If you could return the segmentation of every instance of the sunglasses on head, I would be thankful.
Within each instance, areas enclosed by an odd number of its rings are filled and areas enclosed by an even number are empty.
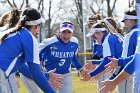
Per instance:
[[[60,28],[64,28],[68,27],[69,28],[74,29],[74,26],[73,25],[68,23],[63,23],[65,24],[60,25]]]

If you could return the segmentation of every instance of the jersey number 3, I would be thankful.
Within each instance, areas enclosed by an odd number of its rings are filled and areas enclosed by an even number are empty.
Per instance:
[[[59,66],[63,66],[66,60],[65,59],[61,59],[59,65]]]

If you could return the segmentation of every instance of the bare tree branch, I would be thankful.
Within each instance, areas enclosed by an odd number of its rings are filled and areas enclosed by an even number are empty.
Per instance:
[[[96,13],[92,6],[90,4],[90,8],[93,13],[96,14]]]
[[[29,7],[29,2],[30,1],[26,0],[26,7]]]
[[[115,0],[113,4],[113,6],[111,10],[111,14],[112,13],[115,7],[116,3],[117,0]]]
[[[13,6],[9,0],[7,0],[8,4],[13,8]]]
[[[22,8],[24,4],[24,0],[22,0],[22,1],[21,5],[19,9],[23,9]]]
[[[15,0],[13,0],[13,8],[17,8],[18,10],[17,4],[16,6]]]

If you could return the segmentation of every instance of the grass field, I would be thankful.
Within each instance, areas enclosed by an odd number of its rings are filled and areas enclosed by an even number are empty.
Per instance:
[[[72,75],[73,81],[73,93],[99,93],[97,91],[97,87],[96,83],[86,82],[84,82],[80,81],[80,76],[79,78],[77,73],[73,73]],[[19,89],[20,93],[28,93],[26,88],[23,84],[21,80],[20,81],[20,88]],[[117,93],[115,90],[113,93]]]

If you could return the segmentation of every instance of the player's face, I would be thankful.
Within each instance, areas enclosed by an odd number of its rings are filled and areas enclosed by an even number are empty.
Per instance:
[[[103,34],[102,32],[101,32],[97,32],[93,34],[92,37],[93,39],[97,40],[97,41],[100,45],[102,40]]]
[[[129,19],[125,19],[124,22],[124,23],[128,30],[127,32],[129,32],[134,25],[134,23],[135,25],[134,20]]]
[[[38,34],[40,30],[40,25],[34,25],[36,26],[32,26],[30,29],[31,33],[37,38]]]
[[[93,23],[89,23],[88,25],[88,29],[92,29],[91,28],[93,25]]]
[[[64,41],[62,42],[68,43],[70,40],[73,34],[72,32],[68,30],[63,30],[65,31],[60,32],[60,38]]]

